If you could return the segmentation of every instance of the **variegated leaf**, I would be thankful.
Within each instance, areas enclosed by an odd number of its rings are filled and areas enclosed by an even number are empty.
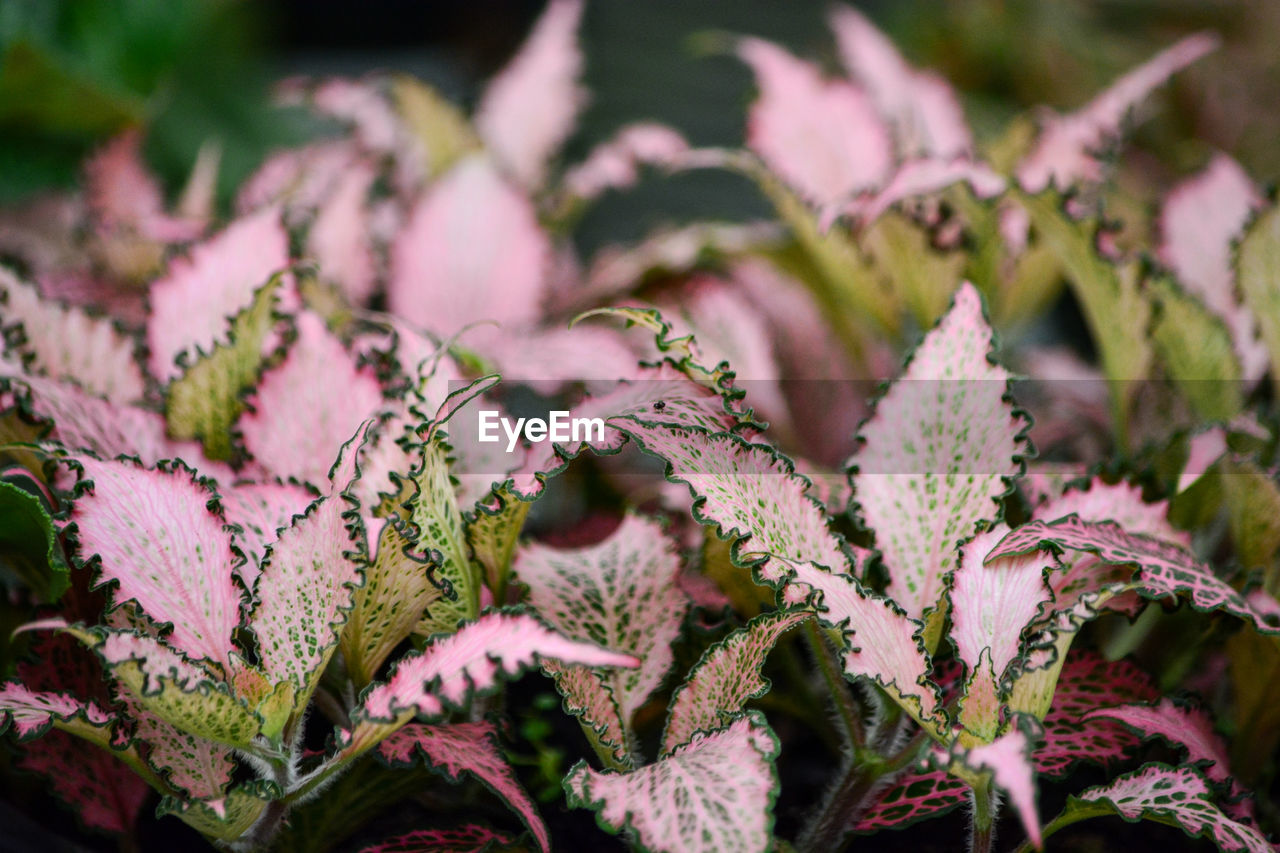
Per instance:
[[[357,727],[345,740],[345,753],[352,756],[367,749],[415,715],[436,718],[448,708],[460,707],[474,692],[491,690],[500,675],[509,675],[544,658],[596,667],[634,667],[640,663],[635,658],[569,639],[555,633],[529,614],[488,613],[452,634],[430,641],[422,652],[401,658],[386,681],[367,690],[351,716]]]
[[[1095,709],[1086,714],[1086,719],[1102,718],[1120,722],[1145,738],[1159,737],[1174,746],[1185,749],[1188,763],[1198,764],[1207,779],[1219,783],[1227,783],[1231,778],[1226,747],[1221,737],[1214,731],[1212,721],[1205,711],[1178,704],[1167,696],[1155,704],[1129,704]]]
[[[442,596],[442,590],[429,578],[434,566],[415,551],[402,523],[397,519],[388,519],[374,539],[375,528],[370,527],[370,542],[376,544],[373,552],[363,564],[364,583],[355,593],[354,605],[342,634],[341,647],[348,673],[359,688],[372,681],[387,656],[418,627],[427,612]]]
[[[939,816],[971,801],[969,786],[944,770],[933,770],[908,775],[883,791],[854,825],[854,832],[870,833],[885,829],[901,829],[920,821]]]
[[[234,561],[229,534],[212,508],[213,494],[180,465],[172,470],[148,470],[124,461],[104,461],[82,456],[77,460],[93,490],[75,499],[70,517],[77,527],[81,559],[95,563],[97,583],[115,583],[112,598],[116,605],[133,600],[155,624],[173,626],[167,642],[194,660],[207,659],[231,671],[232,633],[239,624],[241,597],[232,578]]]
[[[119,405],[140,402],[144,395],[145,381],[135,355],[136,342],[118,330],[110,320],[90,315],[80,308],[60,305],[42,298],[36,287],[20,280],[7,269],[0,267],[0,304],[4,309],[3,327],[18,326],[22,333],[22,342],[15,348],[18,354],[32,356],[31,368],[54,379],[74,382],[87,391]]]
[[[1121,565],[1134,564],[1137,568],[1132,585],[1143,595],[1150,598],[1185,597],[1195,609],[1203,611],[1221,610],[1248,622],[1264,633],[1273,633],[1277,631],[1262,620],[1241,595],[1214,574],[1211,568],[1195,559],[1191,553],[1176,545],[1139,533],[1129,533],[1113,522],[1086,522],[1073,515],[1051,523],[1033,521],[1009,533],[987,558],[988,562],[1006,556],[1026,553],[1045,546],[1094,553],[1105,563]]]
[[[1242,411],[1247,386],[1243,383],[1242,369],[1234,347],[1231,331],[1224,319],[1214,314],[1196,298],[1182,291],[1170,280],[1158,278],[1147,283],[1147,290],[1157,306],[1156,317],[1150,332],[1155,348],[1169,376],[1176,383],[1196,414],[1205,421],[1229,421]]]
[[[805,611],[777,611],[759,616],[708,649],[672,698],[662,741],[662,755],[668,755],[689,742],[699,732],[711,731],[726,724],[729,718],[738,714],[750,699],[759,697],[769,690],[770,683],[760,674],[766,658],[782,634],[809,616]]]
[[[1053,778],[1064,778],[1080,761],[1090,761],[1106,765],[1114,764],[1128,757],[1138,744],[1138,739],[1121,725],[1089,715],[1096,708],[1135,702],[1149,702],[1159,698],[1159,690],[1150,676],[1128,661],[1110,662],[1095,652],[1073,650],[1066,659],[1052,693],[1052,705],[1043,719],[1044,741],[1036,750],[1033,756],[1038,773]],[[1016,692],[1011,704],[1018,707]]]
[[[229,486],[222,486],[219,490],[226,524],[236,526],[232,533],[232,543],[244,556],[244,561],[236,570],[246,589],[251,590],[255,587],[268,546],[279,538],[280,531],[290,526],[294,516],[303,514],[316,497],[306,489],[292,484],[265,482],[252,482]]]
[[[1214,801],[1206,781],[1197,771],[1189,767],[1176,767],[1152,762],[1141,769],[1119,777],[1108,784],[1087,789],[1078,797],[1071,797],[1065,810],[1055,822],[1065,824],[1091,817],[1115,814],[1130,822],[1146,819],[1178,826],[1191,836],[1208,838],[1223,851],[1248,851],[1252,853],[1270,853],[1275,849],[1257,829],[1229,818]]]
[[[228,321],[251,304],[254,292],[288,264],[288,240],[277,208],[268,208],[234,222],[223,231],[193,249],[188,257],[173,261],[167,276],[151,286],[147,338],[150,373],[164,384],[180,374],[179,356],[194,362],[200,352],[208,352],[224,339]]]
[[[483,853],[495,847],[504,848],[515,841],[508,835],[479,825],[469,824],[458,829],[444,830],[419,830],[364,848],[360,853]]]
[[[255,634],[262,670],[274,683],[291,682],[295,688],[295,710],[305,706],[325,666],[337,646],[340,632],[352,607],[355,589],[364,582],[358,552],[364,546],[362,529],[350,495],[352,483],[359,478],[357,459],[371,423],[366,421],[342,447],[332,468],[328,493],[293,522],[269,548],[255,591],[257,604],[247,625]]]
[[[490,83],[477,107],[475,125],[485,143],[504,166],[524,186],[535,190],[544,183],[548,163],[572,131],[576,116],[585,103],[587,95],[578,82],[584,60],[577,43],[577,32],[583,9],[582,0],[551,0],[516,57]]]
[[[37,740],[24,744],[17,764],[21,769],[37,773],[47,779],[55,794],[74,809],[75,816],[88,828],[121,835],[130,835],[150,791],[147,784],[109,749],[86,749],[81,740],[64,731],[48,731]]]
[[[618,189],[633,186],[639,178],[639,166],[643,164],[669,165],[688,149],[688,143],[678,131],[664,125],[650,122],[641,122],[624,126],[611,138],[592,149],[585,160],[567,171],[563,180],[564,187],[571,194],[582,199],[594,199],[609,189]]]
[[[362,421],[374,415],[383,403],[379,382],[371,369],[358,367],[340,341],[325,328],[322,319],[308,311],[297,316],[298,336],[282,363],[265,373],[249,403],[253,410],[244,413],[237,422],[247,450],[260,466],[274,476],[322,485],[339,448],[350,438]]]
[[[65,693],[34,691],[22,684],[10,682],[0,686],[0,721],[6,730],[11,724],[20,739],[38,738],[53,725],[105,745],[109,739],[108,729],[115,723],[115,717],[96,703],[83,701]]]
[[[572,639],[589,642],[636,657],[642,662],[640,668],[614,671],[605,678],[621,713],[625,731],[635,712],[661,683],[673,661],[672,645],[678,636],[689,603],[675,583],[682,564],[675,546],[657,521],[629,513],[610,536],[596,545],[575,549],[558,549],[539,544],[528,544],[518,552],[514,568],[517,577],[528,587],[530,604],[551,626]]]
[[[321,279],[336,283],[349,305],[360,306],[372,295],[376,282],[375,258],[371,241],[367,197],[377,175],[372,166],[365,162],[358,162],[342,174],[333,190],[320,207],[307,233],[306,248],[308,254],[316,259]]]
[[[518,814],[535,838],[540,849],[546,852],[550,847],[550,837],[533,801],[520,784],[507,760],[503,757],[494,725],[488,721],[435,726],[414,724],[404,727],[379,744],[379,755],[393,766],[410,766],[420,754],[428,765],[456,781],[465,773],[476,777]]]
[[[410,504],[410,522],[418,535],[413,544],[417,552],[428,552],[438,556],[432,569],[430,580],[444,593],[432,602],[426,615],[413,631],[427,637],[438,632],[452,633],[460,620],[474,619],[480,611],[481,579],[469,556],[462,516],[450,476],[447,446],[437,432],[421,446],[420,462],[409,475],[418,489]]]
[[[968,781],[972,774],[986,775],[1005,793],[1014,807],[1031,842],[1038,848],[1042,845],[1041,827],[1036,804],[1035,771],[1030,758],[1032,743],[1022,728],[1009,731],[992,742],[961,750],[952,749],[950,770]]]
[[[179,800],[169,797],[162,799],[156,811],[158,818],[172,813],[211,840],[229,842],[240,840],[259,818],[270,799],[274,798],[278,793],[270,783],[248,783],[231,788],[225,796],[211,800]]]
[[[277,275],[257,289],[248,305],[228,321],[228,329],[208,351],[199,350],[183,374],[172,381],[165,390],[165,414],[170,435],[179,439],[200,439],[209,458],[226,460],[231,458],[233,450],[231,428],[244,409],[243,396],[252,389],[264,364],[264,344],[272,327],[282,278]]]
[[[778,790],[775,763],[779,743],[760,713],[751,711],[721,730],[699,733],[688,743],[653,764],[628,773],[598,772],[579,762],[563,781],[570,805],[596,810],[600,822],[616,832],[626,829],[635,833],[644,849],[669,853],[692,853],[696,851],[765,851],[772,846],[772,806]]]
[[[1007,399],[1009,372],[991,362],[992,330],[984,318],[981,300],[975,288],[966,282],[957,293],[952,308],[916,350],[904,375],[890,387],[859,434],[863,444],[851,459],[855,496],[891,576],[888,593],[914,618],[937,606],[947,577],[956,565],[958,543],[972,534],[977,523],[997,517],[998,499],[1009,490],[1008,480],[1021,471],[1022,433],[1027,424]]]
[[[230,782],[236,766],[228,747],[181,730],[145,709],[136,698],[126,694],[120,697],[134,723],[134,737],[146,744],[146,762],[171,785],[190,798],[206,800],[221,798]]]
[[[482,567],[486,584],[496,601],[504,601],[507,581],[519,537],[532,504],[520,499],[506,488],[496,491],[494,498],[496,503],[487,505],[477,504],[473,514],[464,518],[467,542],[477,563]]]
[[[759,94],[748,116],[747,143],[777,175],[813,205],[823,206],[865,190],[873,189],[885,182],[892,164],[892,142],[888,131],[866,94],[845,81],[824,79],[818,68],[797,58],[779,46],[758,38],[745,38],[737,46],[738,56],[754,70]]]

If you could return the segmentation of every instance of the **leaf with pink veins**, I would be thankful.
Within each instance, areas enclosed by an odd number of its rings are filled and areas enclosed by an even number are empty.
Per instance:
[[[1243,235],[1247,224],[1263,203],[1263,198],[1251,179],[1237,163],[1225,154],[1217,154],[1201,173],[1182,182],[1166,195],[1159,222],[1161,239],[1157,251],[1161,261],[1173,270],[1181,284],[1227,325],[1246,379],[1258,380],[1269,364],[1266,346],[1259,340],[1256,319],[1238,300],[1233,259],[1234,245]]]
[[[568,170],[563,180],[564,187],[571,194],[581,199],[594,199],[609,189],[620,189],[632,186],[639,180],[639,166],[644,165],[665,166],[674,163],[689,147],[683,136],[672,128],[652,122],[641,122],[624,126],[610,139],[592,149],[585,160]]]
[[[1097,555],[1104,563],[1120,565],[1133,564],[1137,568],[1129,585],[1145,597],[1155,599],[1186,598],[1195,610],[1206,611],[1220,610],[1250,623],[1262,633],[1276,633],[1280,630],[1267,625],[1237,591],[1216,576],[1211,569],[1182,547],[1144,534],[1129,533],[1113,522],[1087,522],[1074,515],[1053,522],[1033,521],[1009,533],[987,558],[988,562],[1005,556],[1027,553],[1037,548],[1083,551]]]
[[[996,519],[1000,500],[1022,468],[1027,422],[1007,398],[1010,374],[990,360],[994,334],[984,317],[981,299],[975,287],[965,282],[956,295],[951,309],[916,349],[905,372],[877,403],[874,415],[860,430],[861,445],[850,460],[856,499],[890,575],[888,594],[914,619],[935,608],[942,597],[946,578],[956,567],[958,543],[973,534],[976,523]]]
[[[357,366],[352,356],[316,315],[308,311],[297,316],[298,336],[281,363],[264,374],[250,402],[251,408],[237,421],[246,448],[258,464],[273,476],[318,484],[326,483],[329,469],[340,448],[356,431],[361,422],[375,414],[383,405],[381,387],[371,368]]]
[[[1067,115],[1053,115],[1046,121],[1032,150],[1016,168],[1018,182],[1029,192],[1038,193],[1054,185],[1062,191],[1082,182],[1096,182],[1102,178],[1102,165],[1096,153],[1115,141],[1123,131],[1126,120],[1147,97],[1174,74],[1218,47],[1219,39],[1214,35],[1202,33],[1183,39],[1122,76],[1084,107]]]
[[[970,154],[973,147],[972,135],[957,97],[949,84],[935,73],[913,69],[902,57],[895,46],[861,13],[845,4],[832,8],[829,20],[843,64],[856,81],[866,89],[880,114],[893,128],[900,154],[903,158],[924,157],[940,160],[949,160]]]
[[[855,822],[853,831],[859,833],[871,833],[886,829],[902,829],[920,821],[939,816],[971,801],[970,786],[943,770],[934,770],[907,775],[881,792],[870,806]]]
[[[1090,716],[1090,712],[1100,707],[1136,702],[1149,702],[1160,698],[1159,689],[1150,676],[1128,661],[1108,661],[1095,651],[1072,651],[1066,657],[1052,693],[1052,704],[1043,720],[1044,740],[1037,748],[1033,757],[1038,773],[1056,779],[1063,778],[1080,762],[1089,761],[1105,765],[1113,765],[1129,757],[1138,744],[1138,738],[1123,726],[1111,721]]]
[[[306,252],[317,261],[321,278],[337,284],[350,306],[361,306],[372,295],[376,282],[375,259],[369,233],[368,194],[377,176],[370,163],[360,161],[344,172],[331,193],[320,206],[307,233]]]
[[[247,624],[255,634],[261,669],[275,685],[289,681],[295,688],[294,710],[304,708],[338,642],[341,631],[352,608],[355,589],[363,584],[363,572],[358,561],[366,547],[363,528],[349,491],[359,476],[357,459],[371,423],[366,420],[341,448],[331,471],[327,493],[292,522],[269,547],[255,590],[257,604]]]
[[[615,832],[634,831],[644,849],[672,853],[696,853],[700,851],[766,851],[772,846],[772,807],[778,788],[775,764],[780,745],[761,713],[753,711],[743,715],[725,728],[695,734],[692,740],[651,765],[626,773],[596,771],[579,761],[563,781],[570,806],[596,810],[598,822]]]
[[[435,638],[423,650],[400,659],[386,681],[367,690],[351,717],[357,728],[344,739],[344,753],[352,756],[364,751],[416,715],[436,719],[448,709],[459,707],[474,693],[492,689],[501,675],[512,675],[523,668],[545,659],[594,667],[634,667],[640,664],[634,657],[562,637],[530,614],[493,612],[459,628],[456,633]]]
[[[184,731],[145,709],[135,697],[125,693],[120,698],[134,724],[133,737],[146,744],[146,763],[187,796],[196,799],[216,799],[223,796],[236,766],[228,747]]]
[[[509,332],[538,321],[551,259],[551,242],[541,228],[531,201],[500,175],[494,165],[483,155],[472,155],[462,160],[434,184],[414,209],[391,247],[388,304],[394,313],[441,337],[449,337],[470,324],[494,320]],[[502,330],[482,325],[468,333],[468,344],[480,350],[502,337]]]
[[[280,210],[271,207],[234,221],[223,231],[193,248],[188,256],[173,260],[166,276],[151,286],[147,338],[150,373],[164,384],[182,374],[179,357],[193,361],[200,352],[207,352],[224,339],[229,319],[239,313],[251,303],[254,293],[289,262],[288,239],[280,220]]]
[[[145,393],[145,383],[141,369],[135,358],[136,341],[118,330],[110,319],[92,316],[78,307],[66,306],[44,299],[34,285],[22,281],[6,269],[0,267],[0,303],[4,310],[3,327],[20,326],[23,342],[15,348],[18,353],[31,355],[33,359],[29,366],[55,380],[75,382],[86,391],[121,405],[139,402]]]
[[[550,849],[550,837],[534,803],[520,784],[512,768],[502,754],[496,729],[491,722],[481,721],[436,726],[416,724],[406,726],[382,741],[378,748],[381,758],[394,767],[412,766],[420,754],[430,768],[443,772],[451,780],[458,781],[464,773],[474,776],[518,814],[535,838],[540,849],[544,851]]]
[[[45,778],[55,794],[72,809],[79,821],[88,828],[118,835],[130,835],[150,791],[148,784],[109,749],[87,749],[81,740],[64,731],[54,730],[46,733],[36,740],[23,744],[16,764],[20,769],[38,774]]]
[[[81,560],[96,566],[96,584],[115,583],[111,596],[114,605],[133,600],[153,622],[173,627],[166,641],[192,659],[212,661],[230,671],[234,648],[231,636],[240,623],[241,596],[233,580],[234,557],[230,537],[207,486],[181,465],[169,469],[147,470],[125,461],[104,461],[82,456],[75,460],[93,487],[73,501],[70,518],[77,528]]]
[[[1188,763],[1198,764],[1207,779],[1222,784],[1232,782],[1225,743],[1214,730],[1212,721],[1203,710],[1183,706],[1164,696],[1157,704],[1130,704],[1093,709],[1084,716],[1087,720],[1102,718],[1118,721],[1146,739],[1159,737],[1171,745],[1185,749]]]
[[[564,668],[555,666],[558,687],[596,690],[607,686],[609,697],[616,701],[623,731],[628,730],[634,713],[659,686],[674,662],[673,646],[690,603],[675,583],[682,564],[675,545],[659,522],[629,513],[611,535],[597,544],[577,549],[560,549],[532,542],[518,551],[513,567],[516,577],[529,588],[529,603],[551,626],[568,637],[632,655],[641,661],[640,668],[609,671],[600,682],[578,678],[566,683],[559,676]],[[568,702],[594,717],[593,709],[610,708],[606,697],[566,696]],[[592,727],[608,726],[607,720],[583,718]]]
[[[763,614],[708,649],[672,697],[662,741],[662,754],[667,755],[691,741],[697,732],[714,730],[730,722],[730,718],[742,711],[749,700],[764,695],[771,685],[761,674],[766,658],[782,634],[809,616],[805,611],[791,610]]]
[[[582,0],[551,0],[513,60],[489,83],[476,110],[474,121],[481,138],[505,169],[524,187],[535,190],[545,183],[548,164],[572,131],[577,116],[588,96],[579,83],[583,65],[583,56],[578,44],[577,33],[583,10]]]
[[[1274,847],[1256,828],[1231,819],[1217,806],[1205,778],[1191,767],[1173,767],[1160,763],[1151,763],[1138,770],[1121,776],[1107,784],[1089,788],[1077,797],[1071,796],[1059,820],[1068,824],[1085,818],[1115,814],[1131,823],[1144,819],[1178,826],[1190,836],[1207,838],[1223,851],[1257,853],[1273,853]]]
[[[303,514],[316,497],[306,489],[293,483],[251,482],[219,487],[225,522],[238,528],[232,535],[232,543],[246,557],[236,570],[246,589],[254,589],[268,545],[278,539],[280,531],[290,526],[294,516]]]
[[[825,79],[819,69],[770,42],[755,38],[744,38],[737,45],[737,55],[754,70],[759,94],[748,115],[747,145],[763,159],[767,166],[809,202],[820,207],[881,186],[889,176],[893,158],[890,134],[866,94],[846,81]]]
[[[105,745],[109,738],[108,730],[116,721],[114,716],[92,701],[86,702],[61,692],[34,691],[22,684],[11,682],[0,686],[0,731],[12,725],[18,737],[24,740],[39,737],[51,727],[55,726],[80,735]]]
[[[1035,770],[1030,759],[1033,744],[1021,728],[1016,728],[999,737],[995,741],[965,749],[953,748],[950,753],[939,751],[932,759],[938,763],[949,762],[950,770],[972,784],[975,779],[987,775],[999,789],[1005,792],[1018,814],[1026,833],[1036,848],[1042,847],[1041,828],[1036,802]]]
[[[483,853],[496,846],[504,849],[515,842],[509,835],[479,825],[469,824],[456,829],[434,830],[419,830],[364,848],[360,853]]]

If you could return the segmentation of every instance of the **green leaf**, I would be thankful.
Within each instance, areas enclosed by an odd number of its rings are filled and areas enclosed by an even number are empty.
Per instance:
[[[1270,353],[1273,381],[1280,388],[1280,207],[1274,206],[1256,219],[1239,245],[1237,257],[1237,277],[1246,306],[1251,309],[1258,320],[1262,337]]]
[[[391,80],[390,91],[397,112],[407,128],[421,143],[429,174],[434,176],[443,173],[464,155],[479,148],[481,144],[461,110],[453,103],[445,99],[436,89],[410,75],[397,75]]]
[[[421,464],[411,475],[418,490],[412,501],[411,523],[417,530],[416,550],[436,552],[438,556],[435,575],[432,579],[443,591],[444,595],[435,602],[414,633],[426,636],[442,631],[452,633],[461,619],[474,619],[480,612],[480,577],[468,556],[464,526],[449,471],[447,457],[448,447],[437,432],[423,444]]]
[[[210,839],[227,842],[239,839],[254,825],[270,800],[275,799],[278,792],[271,783],[250,783],[232,788],[225,797],[214,800],[181,801],[171,797],[162,798],[155,812],[159,818],[172,813]]]
[[[1150,282],[1148,286],[1158,310],[1152,329],[1152,338],[1156,350],[1168,372],[1199,416],[1207,420],[1226,421],[1238,414],[1244,406],[1242,376],[1229,330],[1220,318],[1209,312],[1199,300],[1182,290],[1169,279],[1161,278]]]
[[[1280,562],[1276,559],[1280,551],[1280,487],[1273,478],[1248,459],[1232,459],[1229,455],[1218,463],[1222,475],[1219,480],[1227,505],[1229,523],[1237,557],[1246,569],[1261,568],[1264,573],[1264,586],[1273,593],[1280,590]]]
[[[0,567],[12,568],[41,601],[48,603],[56,602],[68,588],[70,568],[58,539],[57,528],[43,500],[36,494],[23,488],[12,479],[0,479],[0,517],[5,521],[0,526]]]
[[[931,328],[946,311],[960,282],[962,268],[966,261],[966,252],[944,253],[933,247],[926,232],[900,213],[891,211],[880,217],[863,236],[864,245],[876,263],[887,275],[892,287],[921,328]]]
[[[495,496],[498,503],[497,510],[492,510],[482,505],[477,507],[475,517],[467,519],[465,526],[468,545],[484,572],[485,582],[497,601],[501,603],[504,599],[512,558],[522,529],[532,503],[517,499],[509,490],[501,489]]]
[[[256,291],[250,304],[231,320],[226,338],[214,346],[212,352],[203,355],[166,389],[165,411],[170,435],[178,439],[200,439],[209,458],[225,460],[232,457],[231,427],[244,409],[244,394],[254,387],[265,362],[262,351],[264,341],[273,324],[274,313],[282,277],[277,274]]]

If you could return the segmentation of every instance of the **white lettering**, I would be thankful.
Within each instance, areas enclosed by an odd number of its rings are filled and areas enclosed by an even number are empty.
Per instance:
[[[550,440],[554,442],[566,442],[570,440],[569,426],[570,427],[568,412],[564,411],[552,411],[550,414]]]
[[[520,432],[525,423],[525,419],[521,418],[517,420],[513,429],[508,418],[503,418],[502,421],[503,428],[507,435],[508,441],[506,452],[510,453],[513,452],[519,439]]]
[[[547,438],[548,431],[546,421],[539,418],[530,418],[525,426],[525,437],[531,442],[539,442]]]
[[[596,441],[603,442],[605,435],[605,423],[602,418],[597,417],[593,418],[576,418],[572,420],[572,441]],[[592,430],[596,430],[596,437],[592,439]],[[581,438],[579,431],[580,427],[585,434]]]
[[[500,441],[496,431],[498,427],[498,412],[495,410],[481,410],[479,413],[478,440],[483,443],[492,443]]]
[[[499,425],[507,440],[506,450],[509,454],[514,451],[522,438],[531,443],[549,440],[559,443],[586,441],[605,441],[605,421],[601,418],[571,418],[568,411],[551,411],[547,420],[540,418],[521,418],[513,420],[502,416],[495,410],[480,410],[478,414],[478,441],[486,443],[500,442],[498,431]]]

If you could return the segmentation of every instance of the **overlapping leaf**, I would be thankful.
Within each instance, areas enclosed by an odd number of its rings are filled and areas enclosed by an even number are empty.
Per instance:
[[[885,789],[854,825],[854,832],[869,833],[885,829],[904,828],[919,821],[939,816],[971,801],[970,786],[943,770],[934,770],[909,774],[901,780]]]

